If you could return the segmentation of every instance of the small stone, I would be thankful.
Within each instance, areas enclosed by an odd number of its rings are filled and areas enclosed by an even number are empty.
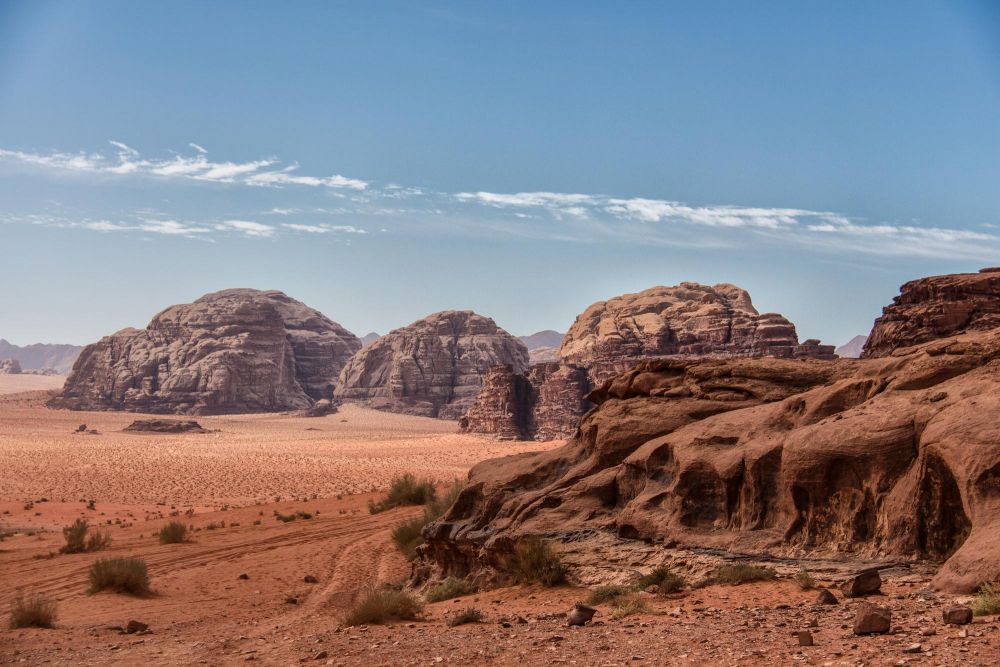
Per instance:
[[[853,631],[856,635],[879,634],[884,634],[890,631],[891,625],[891,612],[888,608],[864,602],[858,608],[855,618]]]
[[[882,580],[877,569],[873,568],[861,572],[850,579],[841,586],[841,590],[845,597],[861,597],[880,592]]]
[[[798,645],[803,647],[808,646],[813,646],[814,642],[812,634],[809,631],[803,630],[795,633],[798,641]]]
[[[318,583],[318,579],[315,576],[311,575],[307,575],[303,578],[305,583],[314,584]]]
[[[141,632],[148,630],[148,624],[143,623],[135,620],[131,620],[126,624],[125,631],[128,634],[133,634]]]
[[[919,643],[913,643],[904,648],[902,652],[910,654],[916,653],[920,653],[922,649],[922,645]]]
[[[965,625],[972,622],[973,612],[970,607],[962,605],[954,605],[943,610],[943,623],[953,625]]]
[[[928,627],[921,630],[921,636],[933,636],[937,634],[936,629],[932,627]]]
[[[248,580],[250,579],[249,575],[245,573],[241,573],[238,577],[239,580]]]
[[[963,639],[968,637],[968,633],[967,630],[963,629],[958,633],[958,637]]]
[[[285,602],[289,604],[298,604],[298,599],[293,596],[290,596],[286,597]]]
[[[840,603],[834,594],[829,589],[824,588],[819,591],[816,603],[826,605],[836,605]]]
[[[580,626],[584,625],[594,617],[598,610],[578,602],[574,606],[567,615],[567,624],[570,626]]]
[[[322,660],[327,658],[329,653],[325,650],[321,650],[313,656],[314,661],[315,660]]]

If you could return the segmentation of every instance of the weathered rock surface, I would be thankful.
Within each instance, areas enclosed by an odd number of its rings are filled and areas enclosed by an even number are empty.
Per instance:
[[[443,519],[426,530],[425,560],[442,571],[459,575],[495,564],[519,538],[535,534],[568,541],[595,531],[684,547],[719,548],[751,554],[791,555],[819,553],[935,559],[944,562],[934,581],[936,587],[969,592],[983,582],[1000,579],[1000,429],[1000,328],[930,342],[882,359],[825,362],[772,359],[669,359],[644,362],[612,379],[588,397],[599,406],[582,419],[577,436],[561,449],[482,462],[471,471],[468,485]]]
[[[558,347],[540,347],[529,350],[529,363],[533,365],[541,363],[551,363],[558,362],[559,358],[559,352]]]
[[[891,610],[885,607],[866,602],[860,604],[856,613],[853,630],[855,635],[882,634],[889,632],[891,628]]]
[[[202,427],[197,421],[191,420],[159,419],[146,419],[135,421],[122,430],[128,432],[163,433],[209,433],[210,431]]]
[[[594,304],[581,314],[563,338],[559,354],[564,370],[557,372],[545,364],[533,364],[532,369],[551,379],[546,386],[552,391],[541,390],[546,400],[536,402],[524,387],[537,384],[528,377],[501,372],[489,378],[479,399],[463,421],[463,428],[470,432],[493,434],[507,439],[517,432],[525,439],[569,438],[575,431],[579,419],[591,406],[584,398],[592,388],[643,360],[664,357],[748,357],[771,356],[790,359],[834,359],[833,348],[811,339],[799,344],[794,325],[778,313],[758,314],[747,292],[728,283],[710,287],[693,282],[671,287],[656,287],[637,294],[628,294]]]
[[[546,348],[553,348],[558,349],[562,342],[564,334],[551,330],[543,330],[527,336],[520,336],[519,340],[524,343],[529,352],[537,349]]]
[[[841,589],[844,596],[850,598],[862,597],[874,594],[879,593],[881,589],[882,579],[877,569],[868,569],[852,577],[842,585]]]
[[[51,401],[49,406],[87,410],[126,410],[159,413],[209,414],[308,409],[316,399],[331,397],[338,374],[349,357],[361,347],[358,338],[317,311],[277,291],[231,289],[206,295],[192,303],[173,306],[156,315],[145,329],[125,329],[83,349],[61,394]]]
[[[22,370],[21,366],[17,359],[11,358],[0,359],[0,374],[21,374]]]
[[[864,347],[863,356],[868,358],[889,356],[895,350],[968,331],[988,330],[1000,327],[1000,267],[982,269],[979,273],[943,275],[923,278],[905,283],[892,304],[885,307],[882,316],[878,318]]]
[[[780,358],[809,357],[833,358],[833,347],[810,344],[806,349],[800,348],[794,325],[780,314],[772,313],[759,314],[746,291],[730,283],[708,286],[690,282],[670,287],[655,287],[636,294],[627,294],[593,304],[577,317],[563,339],[559,354],[564,363],[587,369],[595,385],[628,368],[638,360],[663,356],[768,356]]]
[[[473,403],[483,384],[483,378],[491,366],[510,365],[518,374],[527,368],[528,354],[524,344],[498,326],[493,320],[469,311],[446,311],[433,314],[406,327],[392,331],[360,350],[344,367],[334,394],[337,399],[359,401],[377,409],[458,420]]]
[[[956,625],[963,625],[970,624],[973,619],[973,609],[965,605],[953,605],[944,609],[942,613],[942,619],[945,624]]]

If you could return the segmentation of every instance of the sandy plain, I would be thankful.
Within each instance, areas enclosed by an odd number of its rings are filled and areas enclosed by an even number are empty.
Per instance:
[[[46,391],[0,395],[0,531],[9,534],[0,544],[0,611],[21,591],[44,593],[60,605],[55,629],[0,630],[0,664],[145,665],[433,665],[437,664],[718,665],[990,665],[1000,656],[1000,622],[985,617],[964,628],[942,625],[940,613],[955,598],[919,592],[927,577],[904,570],[888,580],[877,602],[893,608],[894,634],[857,638],[849,630],[856,600],[832,607],[814,606],[815,591],[801,591],[788,579],[737,587],[712,586],[668,597],[647,595],[648,612],[613,621],[603,605],[595,625],[567,628],[564,613],[588,591],[572,586],[548,589],[514,587],[482,592],[426,606],[421,621],[349,629],[341,623],[345,610],[372,584],[405,581],[411,568],[390,541],[391,528],[420,510],[406,507],[371,516],[365,507],[396,473],[409,472],[443,481],[464,476],[470,465],[485,458],[556,446],[560,443],[502,443],[456,433],[455,423],[380,413],[350,406],[318,420],[280,414],[197,418],[212,433],[193,435],[135,435],[121,432],[138,415],[45,410]],[[148,563],[154,595],[142,598],[106,593],[87,595],[87,570],[96,557],[138,555]],[[78,516],[107,529],[114,540],[108,550],[93,554],[58,555],[62,528]],[[160,546],[155,533],[172,517],[181,517],[194,529],[190,543]],[[468,605],[483,610],[485,623],[451,628],[447,618]],[[134,619],[150,625],[150,634],[126,636],[117,629]],[[792,632],[809,627],[816,646],[800,647]],[[313,517],[284,523],[274,515],[306,511]],[[97,435],[73,433],[82,422]],[[903,652],[917,642],[919,653]]]

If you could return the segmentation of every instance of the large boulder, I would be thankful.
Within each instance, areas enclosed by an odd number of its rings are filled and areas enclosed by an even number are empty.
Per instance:
[[[457,576],[498,565],[521,538],[540,535],[571,546],[574,567],[630,570],[646,563],[629,561],[629,548],[602,554],[585,546],[607,538],[786,557],[806,554],[901,559],[923,558],[943,563],[932,583],[939,588],[964,593],[1000,576],[1000,348],[1000,329],[973,331],[896,350],[884,358],[832,361],[747,358],[716,359],[671,358],[642,362],[606,382],[588,397],[597,406],[582,419],[576,435],[564,448],[482,462],[471,470],[468,484],[446,516],[425,530],[424,569]]]
[[[498,326],[493,320],[470,311],[446,311],[433,314],[406,327],[394,330],[362,348],[344,367],[334,394],[337,399],[362,402],[368,406],[394,412],[458,420],[473,403],[483,384],[483,378],[491,366],[510,365],[519,374],[527,368],[528,354],[523,343]]]
[[[923,278],[908,282],[900,288],[900,293],[877,320],[865,344],[862,356],[870,358],[888,356],[895,350],[967,331],[988,330],[1000,327],[1000,267],[982,269],[977,273],[944,275]]]
[[[171,306],[154,317],[145,329],[125,329],[86,347],[77,360],[61,394],[50,401],[52,407],[86,410],[122,410],[158,413],[209,414],[295,410],[310,408],[314,400],[331,397],[341,368],[362,345],[354,335],[319,312],[277,291],[230,289],[205,295],[191,304]]]

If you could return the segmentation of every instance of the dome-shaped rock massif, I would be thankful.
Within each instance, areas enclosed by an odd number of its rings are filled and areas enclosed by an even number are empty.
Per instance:
[[[946,276],[906,284],[904,294],[920,283],[922,297],[902,298],[885,310],[890,315],[904,301],[913,313],[966,313],[944,336],[913,345],[914,334],[906,327],[893,334],[883,317],[872,333],[882,357],[828,362],[761,358],[696,359],[672,358],[645,361],[610,379],[588,397],[598,406],[583,418],[576,436],[560,449],[487,461],[474,467],[464,491],[441,521],[428,527],[418,577],[490,572],[522,537],[539,535],[551,540],[576,572],[649,567],[672,559],[670,547],[715,548],[748,554],[802,557],[851,554],[868,558],[926,558],[942,563],[933,585],[951,591],[969,591],[1000,576],[1000,323],[986,327],[1000,296],[984,297],[981,286],[956,301],[949,287],[972,277]]]
[[[686,282],[670,287],[655,287],[636,294],[627,294],[593,304],[580,314],[564,337],[558,355],[562,364],[558,371],[549,364],[533,366],[531,374],[523,376],[500,370],[489,376],[481,396],[462,422],[465,430],[507,438],[542,439],[571,436],[580,418],[590,406],[584,398],[593,387],[644,360],[663,357],[772,357],[788,359],[818,358],[834,359],[833,348],[811,339],[800,344],[794,324],[778,313],[759,314],[746,291],[729,283],[710,286]]]
[[[62,392],[48,403],[52,407],[86,410],[122,410],[158,413],[213,414],[304,409],[320,398],[331,398],[339,371],[362,344],[356,336],[317,311],[279,292],[248,289],[229,289],[205,295],[192,303],[172,306],[156,315],[145,329],[127,328],[86,347],[78,358]]]
[[[528,353],[523,343],[498,326],[493,320],[470,311],[446,311],[437,313],[380,337],[355,354],[343,369],[334,395],[337,399],[363,402],[370,407],[396,412],[457,420],[468,408],[479,393],[483,383],[483,377],[491,366],[509,365],[519,373],[527,369]]]

